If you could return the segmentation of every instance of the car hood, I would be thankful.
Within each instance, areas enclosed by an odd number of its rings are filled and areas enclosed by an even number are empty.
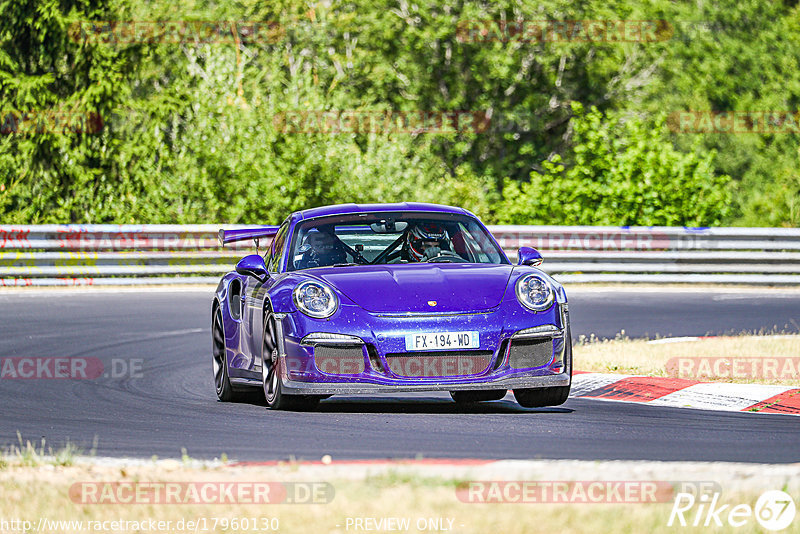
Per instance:
[[[392,313],[423,312],[436,313],[482,311],[497,307],[502,299],[513,269],[513,265],[477,264],[412,264],[327,268],[313,269],[315,276],[325,281],[365,310],[378,313]]]

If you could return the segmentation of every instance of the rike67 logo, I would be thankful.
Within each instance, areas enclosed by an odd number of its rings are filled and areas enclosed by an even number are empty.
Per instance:
[[[796,515],[796,506],[793,499],[788,493],[778,490],[772,490],[762,494],[752,508],[749,504],[739,504],[735,505],[719,503],[720,493],[695,495],[688,493],[677,493],[667,526],[701,526],[706,527],[713,526],[720,527],[727,526],[735,528],[741,527],[751,523],[753,519],[764,529],[772,531],[780,531],[791,525]]]

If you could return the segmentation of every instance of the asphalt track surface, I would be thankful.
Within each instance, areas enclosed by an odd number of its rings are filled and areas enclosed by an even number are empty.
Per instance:
[[[100,456],[179,457],[183,448],[195,458],[215,458],[226,452],[229,458],[243,460],[317,459],[328,453],[335,459],[435,457],[442,458],[539,458],[721,461],[783,463],[800,461],[800,420],[791,416],[717,412],[573,398],[561,407],[533,410],[520,408],[509,395],[504,400],[468,408],[457,407],[446,393],[399,394],[383,397],[332,397],[312,413],[271,412],[257,393],[244,403],[217,403],[212,384],[209,327],[211,290],[115,292],[34,291],[29,293],[0,293],[0,357],[97,357],[109,371],[113,361],[141,364],[140,377],[103,377],[92,380],[0,380],[0,447],[17,443],[17,432],[26,440],[58,448],[69,442]],[[624,329],[629,336],[678,336],[766,330],[800,331],[800,292],[700,290],[685,292],[626,292],[610,291],[571,292],[570,308],[575,336],[592,333],[609,338]]]

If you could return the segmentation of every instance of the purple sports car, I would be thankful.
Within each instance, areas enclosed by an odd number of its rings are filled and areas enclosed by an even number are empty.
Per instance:
[[[457,403],[500,400],[510,388],[523,407],[559,406],[567,399],[571,384],[572,354],[566,293],[561,285],[536,267],[543,259],[535,249],[520,248],[518,265],[512,265],[486,227],[466,209],[429,204],[400,203],[394,204],[329,206],[292,213],[280,226],[220,231],[221,243],[272,238],[266,254],[245,256],[218,284],[212,306],[213,369],[217,395],[221,401],[235,400],[247,387],[262,387],[270,409],[313,409],[320,400],[335,394],[374,394],[403,391],[448,391]]]

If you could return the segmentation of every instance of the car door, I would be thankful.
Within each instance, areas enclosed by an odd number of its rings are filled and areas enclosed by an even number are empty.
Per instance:
[[[281,226],[272,243],[268,252],[265,256],[265,262],[270,276],[265,280],[258,280],[252,277],[248,276],[243,290],[242,325],[245,330],[245,346],[243,347],[248,359],[248,369],[259,372],[261,371],[261,348],[263,332],[263,317],[264,303],[269,289],[275,282],[283,252],[288,231],[288,221]]]

